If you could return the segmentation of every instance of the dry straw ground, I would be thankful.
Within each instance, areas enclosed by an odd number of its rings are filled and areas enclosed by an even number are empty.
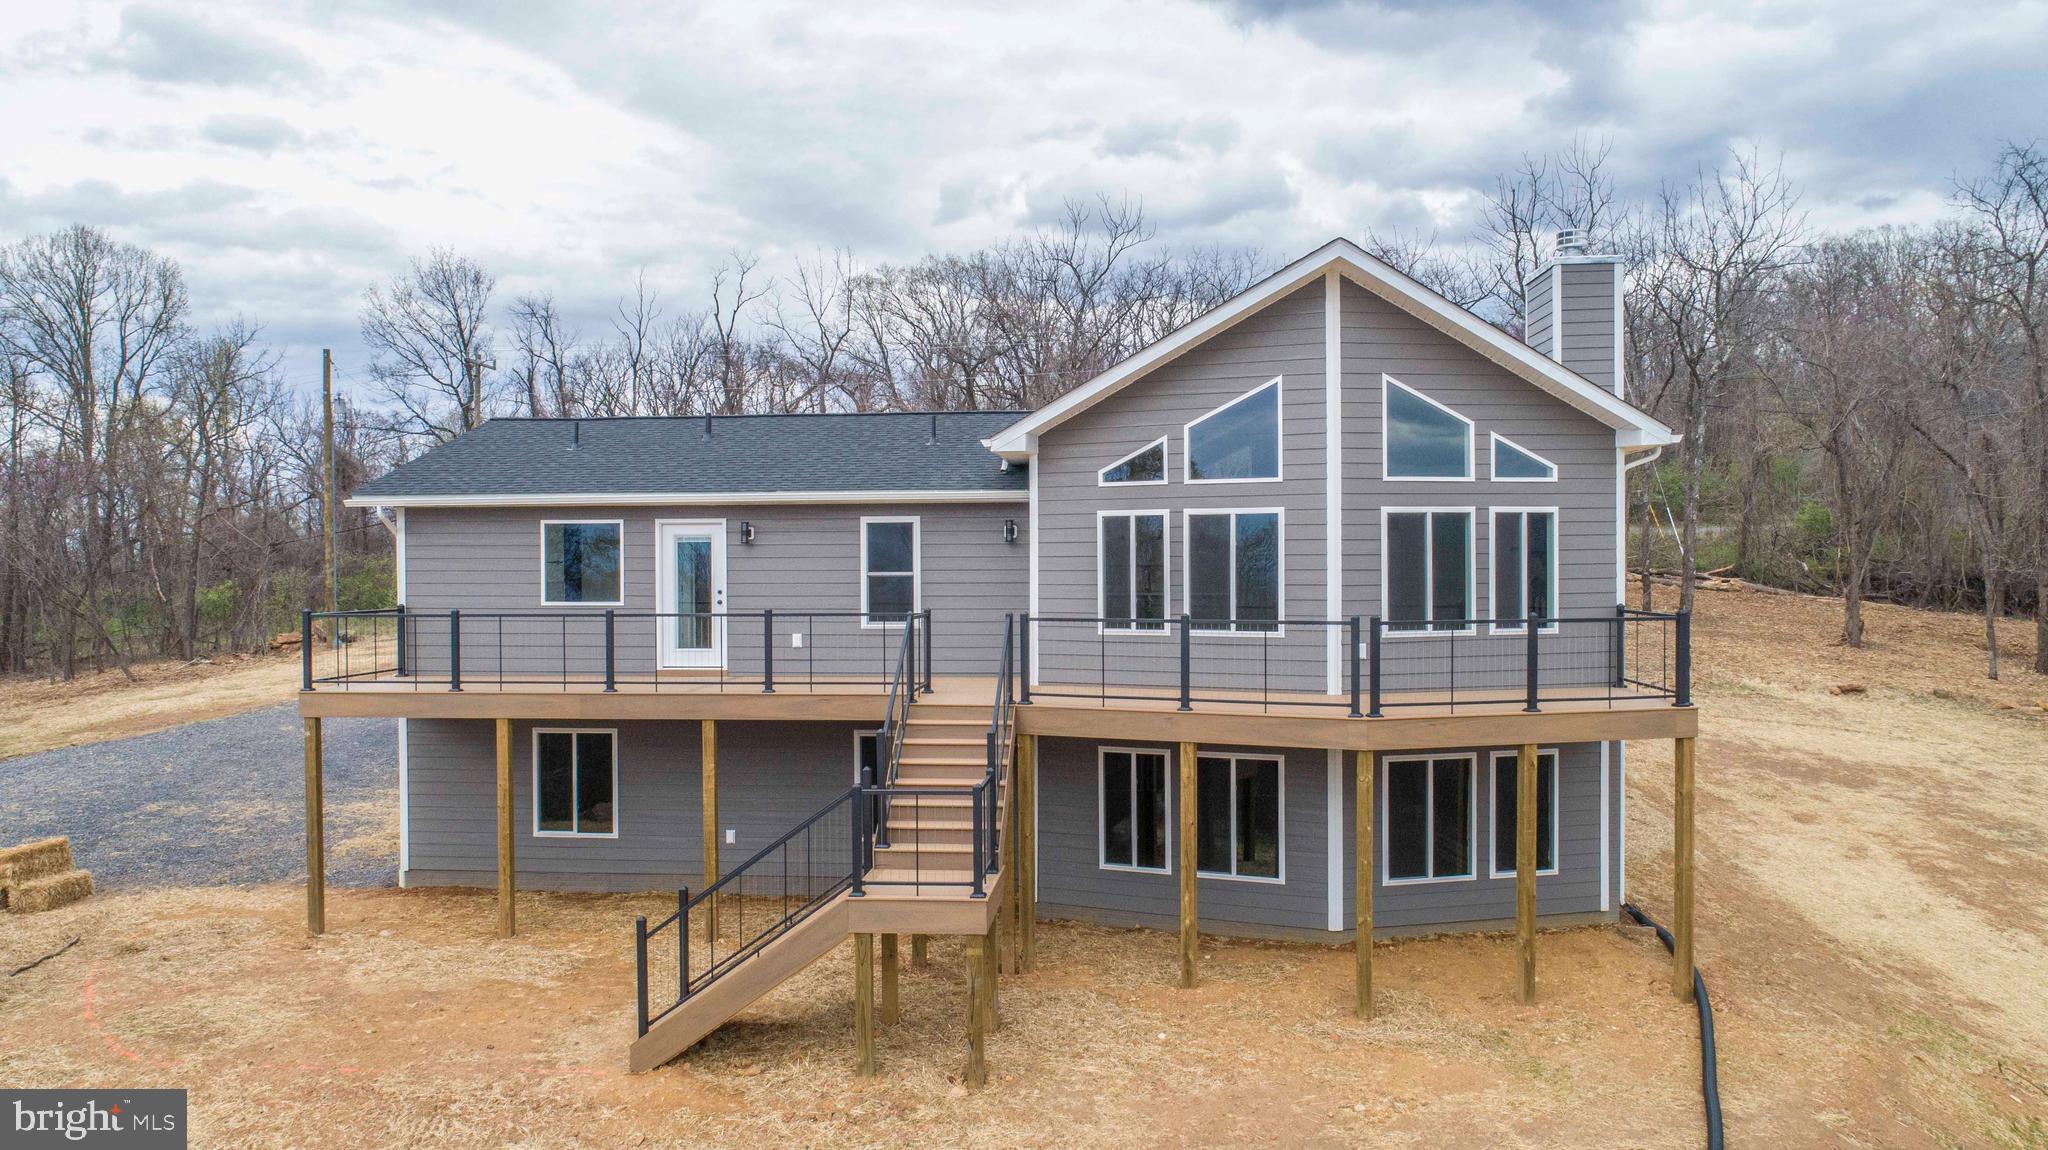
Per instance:
[[[466,892],[341,892],[332,901],[328,937],[304,938],[296,888],[122,894],[0,926],[0,1081],[10,1085],[175,1085],[192,1087],[196,1146],[1077,1145],[1698,1146],[1700,1137],[1692,1015],[1668,995],[1664,954],[1643,930],[1596,926],[1542,936],[1539,1006],[1522,1009],[1508,997],[1510,946],[1502,937],[1407,941],[1378,949],[1383,1017],[1365,1025],[1348,1018],[1349,955],[1317,946],[1226,942],[1204,946],[1202,988],[1173,990],[1174,940],[1152,932],[1046,926],[1039,973],[1005,981],[989,1090],[961,1091],[963,987],[957,946],[937,944],[931,971],[905,973],[903,1022],[883,1032],[880,1080],[852,1079],[849,948],[841,948],[679,1064],[636,1078],[620,1070],[631,1011],[630,914],[660,911],[660,899],[523,895],[521,938],[495,941],[488,897]],[[2013,667],[2002,685],[1979,680],[1974,620],[1876,608],[1868,651],[1835,648],[1833,603],[1729,591],[1701,597],[1700,957],[1719,1006],[1723,1089],[1737,1145],[1895,1147],[2048,1146],[2048,717],[2048,680]],[[1655,915],[1668,908],[1668,746],[1630,747],[1628,889]],[[82,944],[18,978],[7,971],[76,936]]]

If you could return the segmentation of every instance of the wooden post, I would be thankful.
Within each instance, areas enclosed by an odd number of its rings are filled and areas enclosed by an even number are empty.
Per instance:
[[[717,720],[706,719],[701,721],[701,805],[702,815],[704,884],[707,889],[720,878],[719,861],[720,834],[717,793]],[[716,940],[718,899],[714,894],[706,903],[705,928],[707,945]]]
[[[862,932],[855,935],[855,1021],[858,1055],[858,1074],[862,1077],[874,1077],[876,1073],[874,998],[874,934]]]
[[[913,969],[925,969],[928,964],[928,936],[921,934],[913,934],[911,942],[911,955],[910,964]]]
[[[515,935],[515,877],[511,723],[509,719],[496,719],[497,807],[498,821],[498,932],[500,937],[509,938]]]
[[[1003,842],[1007,856],[1004,866],[1005,903],[998,917],[1002,974],[1014,975],[1019,972],[1021,959],[1021,842],[1019,810],[1019,787],[1013,743],[1009,749],[1011,754],[1009,787],[1005,799]]]
[[[963,1075],[965,1084],[971,1088],[979,1088],[986,1083],[985,1046],[986,1041],[985,1016],[981,1007],[982,985],[985,980],[984,935],[968,936],[966,966],[968,986],[968,1061]]]
[[[894,933],[884,933],[881,938],[881,1024],[893,1026],[899,1021],[899,936]]]
[[[306,902],[307,928],[310,934],[319,935],[325,931],[324,866],[324,821],[322,719],[308,716],[304,721],[304,757],[305,761],[307,870]]]
[[[995,947],[998,926],[991,926],[991,947],[986,951],[988,968],[985,984],[985,1009],[987,1017],[987,1029],[990,1034],[999,1033],[1002,1028],[1001,1014],[999,1008],[1000,968]]]
[[[1036,791],[1037,784],[1035,735],[1017,735],[1018,750],[1014,762],[1016,792],[1021,801],[1019,811],[1019,881],[1015,892],[1019,902],[1019,963],[1021,970],[1028,972],[1035,969],[1036,869],[1037,840]]]
[[[1674,740],[1674,820],[1673,989],[1678,998],[1689,1001],[1693,995],[1694,946],[1695,844],[1695,739],[1688,737]]]
[[[1374,883],[1376,794],[1374,788],[1372,751],[1355,751],[1355,909],[1356,1015],[1362,1019],[1371,1019],[1373,1010],[1372,959],[1374,920]]]
[[[1191,988],[1196,985],[1197,934],[1197,889],[1196,792],[1197,786],[1196,745],[1190,741],[1179,744],[1179,920],[1181,939],[1181,960],[1180,987]]]
[[[1518,1002],[1529,1004],[1535,1001],[1535,938],[1536,922],[1538,775],[1536,746],[1522,743],[1518,750],[1516,796],[1516,914],[1517,936],[1515,989]]]

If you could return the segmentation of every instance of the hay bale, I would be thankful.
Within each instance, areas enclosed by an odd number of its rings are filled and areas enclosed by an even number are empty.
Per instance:
[[[25,914],[51,910],[83,900],[93,894],[93,883],[89,872],[82,870],[71,870],[60,874],[42,877],[15,885],[9,890],[8,909],[13,912]]]
[[[0,849],[0,889],[10,888],[38,878],[66,872],[72,869],[73,861],[67,837],[58,836]]]

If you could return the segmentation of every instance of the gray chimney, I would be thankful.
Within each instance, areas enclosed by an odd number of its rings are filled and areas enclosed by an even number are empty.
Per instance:
[[[1620,358],[1622,270],[1618,255],[1594,253],[1590,235],[1585,229],[1567,228],[1558,231],[1552,255],[1525,283],[1524,339],[1532,348],[1619,395],[1621,388]]]

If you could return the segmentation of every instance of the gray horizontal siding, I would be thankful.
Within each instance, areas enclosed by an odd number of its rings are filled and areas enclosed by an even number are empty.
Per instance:
[[[1562,297],[1559,313],[1561,347],[1555,356],[1562,364],[1611,391],[1615,390],[1616,280],[1621,270],[1616,262],[1567,263],[1561,267]]]

